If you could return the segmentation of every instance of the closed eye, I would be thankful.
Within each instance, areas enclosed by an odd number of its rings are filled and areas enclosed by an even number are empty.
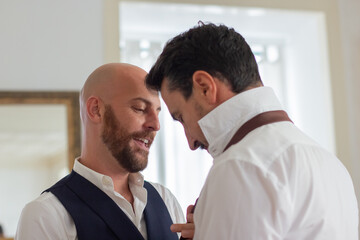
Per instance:
[[[171,115],[174,121],[179,121],[177,122],[183,123],[182,115],[177,112],[173,113]]]
[[[181,123],[182,125],[183,121],[182,116],[180,115],[176,117],[173,117],[173,120]]]
[[[134,107],[131,108],[136,112],[145,112],[145,109]]]

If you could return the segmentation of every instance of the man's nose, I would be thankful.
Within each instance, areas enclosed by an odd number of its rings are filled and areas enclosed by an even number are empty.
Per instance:
[[[145,127],[154,131],[159,131],[160,129],[160,124],[158,114],[158,112],[152,111],[150,111],[146,118]]]
[[[185,133],[188,143],[190,149],[192,150],[196,150],[198,147],[195,143],[196,141],[189,133],[186,129],[185,127],[184,129]]]

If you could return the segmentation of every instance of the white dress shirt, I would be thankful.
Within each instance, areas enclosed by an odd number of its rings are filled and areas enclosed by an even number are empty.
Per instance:
[[[68,239],[77,239],[77,233],[73,220],[70,215],[58,199],[50,192],[47,192],[42,194],[35,200],[27,204],[22,211],[15,238],[19,240],[24,239],[24,240],[55,239],[61,240]],[[129,218],[138,229],[145,239],[147,239],[146,225],[143,212],[147,202],[147,190],[143,187],[144,181],[142,174],[138,173],[130,174],[129,185],[134,198],[134,202],[133,206],[121,195],[114,191],[113,181],[109,176],[103,175],[92,170],[83,165],[76,159],[73,170],[95,185],[111,198]],[[151,183],[159,193],[168,209],[173,223],[184,223],[185,221],[181,207],[174,196],[167,188],[159,184]]]
[[[251,118],[265,111],[283,110],[272,89],[267,87],[259,87],[239,94],[220,105],[200,120],[199,124],[209,144],[209,152],[214,158],[213,164],[200,195],[194,215],[195,229],[195,240],[202,240],[222,239],[231,240],[291,240],[358,240],[358,207],[351,178],[343,165],[337,158],[304,134],[292,122],[278,122],[262,126],[252,131],[239,142],[223,152],[224,148],[238,129]]]

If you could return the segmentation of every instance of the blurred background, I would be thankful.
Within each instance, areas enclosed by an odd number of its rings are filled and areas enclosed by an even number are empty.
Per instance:
[[[360,164],[359,160],[360,130],[360,97],[358,93],[360,89],[360,2],[356,0],[327,0],[309,1],[279,0],[275,1],[259,0],[217,0],[173,1],[69,0],[0,0],[0,92],[78,92],[89,74],[100,65],[110,62],[128,62],[149,70],[167,41],[176,35],[196,25],[200,21],[226,24],[242,34],[250,45],[257,59],[264,84],[273,87],[276,93],[295,124],[323,146],[338,156],[352,175],[358,197],[360,201]],[[45,189],[69,172],[68,164],[74,162],[69,157],[69,142],[74,140],[69,134],[69,129],[74,128],[69,118],[69,105],[46,100],[35,104],[23,104],[8,97],[2,99],[0,94],[0,221],[6,237],[14,237],[21,210],[25,204],[35,198]],[[198,196],[208,171],[212,164],[212,159],[206,151],[189,151],[182,127],[173,121],[167,110],[163,102],[160,116],[161,128],[151,150],[148,168],[143,173],[146,179],[164,184],[176,195],[185,213],[187,205],[192,204]],[[28,94],[24,94],[24,102],[32,102]]]

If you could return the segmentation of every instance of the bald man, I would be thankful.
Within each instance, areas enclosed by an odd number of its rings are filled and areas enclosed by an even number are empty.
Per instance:
[[[25,206],[21,215],[15,239],[124,239],[129,240],[142,239],[165,240],[178,239],[178,235],[171,232],[169,227],[173,223],[185,222],[181,208],[174,196],[164,187],[159,184],[146,182],[139,172],[147,167],[149,149],[160,126],[158,116],[160,109],[160,100],[156,91],[148,90],[145,85],[144,80],[147,73],[140,68],[128,64],[112,63],[103,65],[90,74],[80,93],[80,112],[82,127],[82,149],[81,156],[76,159],[72,172],[53,186],[45,191],[36,199]]]

